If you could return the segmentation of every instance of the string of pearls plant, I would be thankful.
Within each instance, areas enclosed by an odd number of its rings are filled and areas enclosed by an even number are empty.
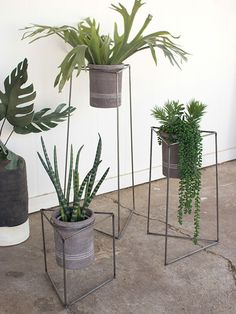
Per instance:
[[[179,224],[182,225],[184,215],[191,214],[193,213],[194,217],[194,227],[193,242],[197,245],[200,231],[200,201],[201,179],[202,151],[202,139],[199,127],[201,118],[205,112],[206,105],[196,100],[191,100],[187,105],[181,104],[177,101],[169,101],[162,107],[155,106],[152,110],[152,115],[162,124],[158,129],[158,141],[160,145],[162,141],[160,135],[163,131],[168,134],[168,142],[171,143],[178,142],[179,148],[178,170],[180,174],[179,189],[179,198],[178,211],[177,215]]]

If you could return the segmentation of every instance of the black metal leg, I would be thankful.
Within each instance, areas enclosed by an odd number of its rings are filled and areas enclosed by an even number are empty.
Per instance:
[[[165,260],[164,264],[167,265],[168,241],[168,226],[169,208],[169,189],[170,171],[170,146],[168,146],[168,162],[167,179],[167,184],[166,201],[166,212],[165,229]]]
[[[68,110],[67,123],[66,140],[65,158],[65,162],[64,177],[64,193],[66,193],[66,188],[67,174],[68,156],[69,149],[70,133],[70,109],[71,105],[72,91],[72,76],[70,79],[69,89],[68,104]]]
[[[215,162],[216,178],[216,208],[217,224],[217,242],[219,242],[219,195],[218,178],[218,155],[217,138],[217,134],[215,131]]]
[[[152,170],[152,155],[153,139],[153,128],[151,128],[150,145],[150,156],[149,173],[149,183],[148,200],[148,209],[147,226],[147,234],[149,234],[150,230],[149,231],[150,225],[150,212],[151,196],[151,186]]]
[[[129,69],[129,100],[130,104],[129,108],[130,116],[130,142],[131,156],[131,160],[132,178],[132,187],[133,205],[133,210],[135,210],[135,190],[134,169],[134,160],[133,155],[134,157],[133,148],[133,125],[132,108],[132,96],[131,79],[131,69],[130,65],[128,65]]]
[[[132,195],[133,207],[130,211],[128,216],[122,226],[121,223],[121,200],[120,177],[120,116],[118,96],[118,72],[114,72],[114,75],[116,75],[116,94],[117,98],[116,115],[116,139],[117,161],[117,233],[115,237],[116,239],[120,239],[124,233],[130,221],[132,216],[135,209],[135,191],[134,168],[133,145],[133,128],[132,109],[132,105],[131,82],[131,69],[130,65],[125,65],[124,69],[128,68],[129,70],[129,113],[130,135],[130,143],[131,161],[131,165],[132,187]],[[99,229],[95,229],[99,232],[107,235],[112,237],[113,235],[107,232],[103,231]],[[124,70],[119,70],[122,71]]]
[[[117,101],[117,109],[116,107],[117,115],[117,186],[118,190],[117,191],[118,201],[117,205],[118,209],[118,221],[117,219],[118,227],[118,236],[119,238],[120,230],[120,138],[119,133],[120,135],[119,124],[120,124],[119,119],[119,112],[118,99]],[[118,78],[117,80],[117,85],[118,83]],[[118,86],[117,89],[118,91]]]

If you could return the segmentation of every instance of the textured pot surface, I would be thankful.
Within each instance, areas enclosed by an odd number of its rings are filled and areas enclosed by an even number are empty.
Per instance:
[[[70,269],[80,269],[89,266],[94,260],[94,232],[93,228],[95,217],[92,211],[88,209],[87,213],[89,217],[85,220],[76,222],[64,222],[58,219],[59,215],[59,209],[53,212],[51,219],[54,225],[54,232],[55,246],[56,260],[59,266],[63,267],[63,239],[65,239],[65,243],[64,247],[65,253],[65,268]]]
[[[89,69],[90,87],[90,105],[94,107],[101,108],[113,108],[121,105],[121,100],[122,78],[122,71],[124,68],[124,64],[118,65],[97,65],[91,64],[88,65]]]
[[[21,157],[19,157],[18,168],[13,170],[5,170],[6,161],[1,161],[0,164],[0,223],[0,227],[11,227],[20,225],[26,222],[28,218],[28,195],[27,184],[26,167],[24,159]]]
[[[168,144],[162,141],[162,171],[164,176],[168,176],[168,165],[169,151],[170,149],[170,154],[169,173],[169,177],[172,178],[180,178],[180,174],[178,169],[179,155],[179,146],[178,144],[170,145],[168,148]],[[166,142],[167,142],[168,135],[165,133],[161,133],[161,137],[165,139]]]

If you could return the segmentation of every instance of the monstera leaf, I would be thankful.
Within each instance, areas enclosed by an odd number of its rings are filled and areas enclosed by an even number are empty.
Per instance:
[[[57,106],[57,107],[54,112],[49,113],[47,112],[51,109],[49,108],[45,108],[36,113],[34,113],[31,123],[26,125],[22,127],[14,127],[15,132],[20,134],[39,133],[43,131],[47,131],[57,126],[59,122],[61,122],[65,120],[76,108],[74,107],[67,107],[66,109],[62,109],[67,105],[65,104],[61,104]]]
[[[27,58],[22,61],[18,65],[4,81],[5,93],[0,92],[0,120],[6,118],[10,124],[16,127],[23,127],[31,123],[34,113],[33,109],[35,105],[31,102],[35,99],[36,93],[34,90],[33,84],[29,85],[26,87],[22,87],[26,82],[28,78],[27,72],[28,64]]]

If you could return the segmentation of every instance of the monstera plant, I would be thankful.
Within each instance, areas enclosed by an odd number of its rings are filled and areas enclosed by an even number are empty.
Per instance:
[[[29,236],[28,219],[28,196],[26,174],[26,168],[24,159],[7,148],[7,144],[9,140],[14,133],[22,134],[37,133],[49,130],[57,126],[59,122],[63,121],[76,109],[73,107],[66,108],[66,104],[61,104],[53,111],[48,108],[44,108],[37,112],[34,109],[34,100],[36,96],[33,84],[24,86],[28,79],[27,69],[28,65],[27,59],[23,59],[4,81],[4,90],[0,92],[0,187],[0,245],[12,245],[23,241]],[[3,227],[10,227],[9,238],[6,234],[8,228],[4,228],[4,235],[1,234]],[[16,239],[13,235],[12,229],[16,230]],[[6,136],[7,131],[9,134]],[[23,228],[25,225],[26,229]]]

